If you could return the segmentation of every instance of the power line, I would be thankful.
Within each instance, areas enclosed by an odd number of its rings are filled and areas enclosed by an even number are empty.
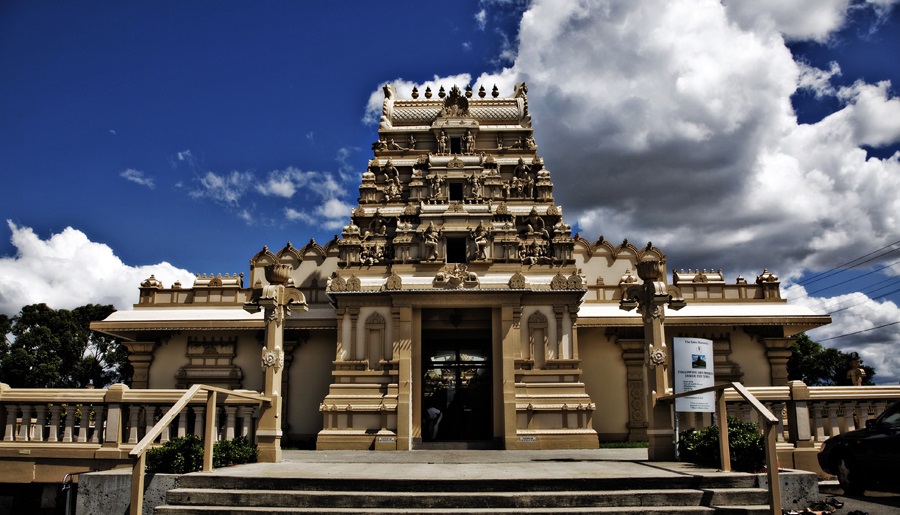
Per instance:
[[[892,279],[887,279],[880,281],[851,293],[852,294],[861,294],[866,296],[870,299],[882,298],[897,292],[894,291],[876,296],[870,296],[873,294],[884,289],[893,287],[900,283],[900,277],[896,277]],[[838,299],[834,298],[822,299],[817,301],[816,307],[827,311],[837,308],[846,303],[855,300],[855,298]]]
[[[823,339],[816,340],[820,343],[826,341],[832,340],[845,337],[863,333],[886,327],[895,325],[900,324],[900,320],[892,323],[885,324],[875,327],[854,332],[832,337]]]
[[[836,310],[828,313],[830,315],[837,313],[856,306],[862,304],[866,302],[865,300],[859,302]],[[867,300],[873,300],[885,297],[890,295],[894,293],[900,292],[900,289],[896,289],[890,292],[874,297],[867,297]]]
[[[864,255],[820,273],[809,277],[802,281],[796,283],[800,285],[810,284],[845,271],[846,267],[854,268],[858,266],[879,258],[881,255],[872,258],[864,261],[862,260],[887,249],[892,249],[882,255],[886,255],[900,249],[891,248],[900,243],[900,239],[890,244]]]
[[[801,298],[807,297],[816,293],[822,292],[840,285],[844,284],[858,280],[863,277],[876,273],[900,263],[900,260],[894,262],[889,264],[865,273],[853,278],[842,281],[820,289],[808,292],[804,295],[803,295],[789,299],[787,300],[795,300]]]

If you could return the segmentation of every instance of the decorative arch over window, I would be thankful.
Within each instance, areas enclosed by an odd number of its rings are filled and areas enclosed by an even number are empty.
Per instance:
[[[369,370],[376,370],[380,369],[385,358],[385,329],[386,325],[384,317],[377,312],[373,312],[365,321],[365,346],[366,358]]]

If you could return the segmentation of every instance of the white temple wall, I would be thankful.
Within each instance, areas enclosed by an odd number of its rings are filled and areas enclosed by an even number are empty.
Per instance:
[[[755,338],[742,331],[732,331],[731,336],[732,360],[740,365],[744,374],[742,378],[743,384],[748,387],[759,386],[768,386],[772,385],[771,368],[766,353],[765,347]],[[728,328],[723,330],[727,332]]]
[[[183,366],[188,364],[188,359],[186,355],[187,341],[189,333],[184,332],[175,336],[158,346],[154,352],[154,358],[149,370],[148,387],[154,389],[171,389],[176,387],[176,380],[175,375],[178,369]]]
[[[628,412],[626,387],[627,383],[626,368],[621,355],[623,350],[604,334],[606,328],[580,328],[578,332],[579,351],[583,373],[582,378],[588,395],[597,406],[592,419],[593,428],[597,431],[600,441],[611,441],[626,440],[628,435]]]
[[[242,388],[258,391],[263,391],[264,376],[261,364],[261,356],[262,346],[255,336],[252,332],[242,332],[237,334],[236,354],[233,363],[241,369],[243,375]]]
[[[336,332],[330,329],[329,331],[311,331],[309,340],[294,349],[287,394],[287,424],[284,430],[288,438],[295,440],[302,440],[312,438],[323,428],[323,418],[318,406],[328,393],[328,388],[331,381],[332,360],[334,359]]]

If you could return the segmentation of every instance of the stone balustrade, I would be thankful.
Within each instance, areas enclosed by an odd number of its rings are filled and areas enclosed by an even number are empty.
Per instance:
[[[776,431],[779,458],[783,467],[790,467],[822,473],[815,458],[815,454],[823,442],[833,436],[857,429],[864,428],[867,420],[878,415],[894,402],[900,400],[900,386],[808,386],[800,381],[792,381],[786,386],[748,388],[780,421]],[[758,416],[743,399],[732,390],[726,390],[727,413],[745,421],[759,423]],[[711,413],[678,413],[679,431],[691,428],[703,428],[712,424]]]
[[[131,389],[119,383],[107,389],[17,389],[0,383],[0,459],[12,459],[19,463],[30,460],[35,468],[32,475],[38,482],[40,464],[57,459],[71,460],[66,470],[88,470],[112,468],[131,461],[127,454],[187,390],[161,390]],[[217,404],[215,439],[230,439],[243,435],[254,442],[259,410],[258,402],[222,394],[223,400]],[[157,445],[177,436],[197,435],[203,438],[205,433],[206,394],[198,393],[189,404],[161,433]],[[6,467],[7,472],[0,472],[0,482],[22,482],[21,478],[6,478],[7,474],[23,474],[21,467]],[[60,480],[53,474],[52,481]]]

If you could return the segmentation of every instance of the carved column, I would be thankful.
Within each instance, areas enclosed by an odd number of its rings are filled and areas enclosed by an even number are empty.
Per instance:
[[[502,354],[502,376],[503,428],[505,444],[504,449],[518,449],[515,377],[515,350],[521,347],[521,329],[520,325],[522,310],[520,305],[507,304],[501,307],[501,322]]]
[[[145,389],[149,388],[149,369],[153,360],[153,353],[159,342],[130,342],[126,341],[122,343],[127,347],[129,353],[128,358],[132,365],[134,372],[132,382],[132,388],[136,388]]]
[[[553,348],[548,354],[548,358],[553,359],[560,359],[564,356],[563,347],[563,315],[566,310],[565,305],[554,305],[553,308],[556,320],[556,338],[555,351]]]
[[[357,346],[358,324],[359,308],[354,307],[348,308],[351,324],[351,330],[349,346],[349,351],[344,354],[349,355],[350,360],[359,360],[359,350]]]
[[[675,461],[674,429],[672,423],[672,403],[657,402],[658,397],[668,393],[669,377],[668,368],[671,362],[671,354],[666,344],[664,329],[665,308],[666,304],[677,310],[684,306],[684,300],[675,296],[678,290],[670,289],[666,284],[661,262],[655,259],[637,262],[637,271],[644,284],[628,287],[619,307],[626,310],[637,308],[643,319],[645,343],[645,361],[649,367],[647,371],[647,402],[648,426],[647,433],[649,444],[648,455],[649,461]]]
[[[577,320],[579,308],[578,304],[570,304],[568,307],[571,324],[571,352],[569,357],[575,360],[579,360],[578,339],[577,335],[578,331]]]
[[[796,339],[795,337],[773,338],[767,337],[762,340],[766,350],[766,355],[770,365],[772,386],[783,386],[788,384],[788,374],[787,365],[792,353],[790,348]]]
[[[336,354],[335,361],[343,361],[347,359],[345,346],[343,342],[344,333],[343,328],[346,310],[345,308],[335,308],[337,336],[336,341]]]
[[[645,344],[643,339],[618,339],[617,342],[622,349],[622,358],[626,368],[626,390],[628,394],[628,406],[629,420],[628,424],[629,434],[629,441],[647,441],[647,423],[645,399],[646,395],[644,384],[645,362],[644,348]]]
[[[282,372],[284,368],[284,324],[293,307],[308,310],[305,298],[299,290],[287,284],[291,277],[292,265],[267,265],[264,271],[270,285],[255,289],[250,302],[244,304],[244,309],[250,313],[264,311],[265,329],[265,346],[262,350],[262,366],[265,372],[264,393],[272,402],[262,410],[257,433],[260,462],[281,462],[282,414]]]
[[[398,393],[397,416],[397,450],[408,450],[412,448],[412,433],[414,417],[422,418],[420,413],[413,413],[412,390],[413,392],[412,354],[413,310],[411,306],[401,306],[393,308],[392,313],[394,320],[393,330],[394,334],[393,348],[394,352],[392,359],[398,362]]]

